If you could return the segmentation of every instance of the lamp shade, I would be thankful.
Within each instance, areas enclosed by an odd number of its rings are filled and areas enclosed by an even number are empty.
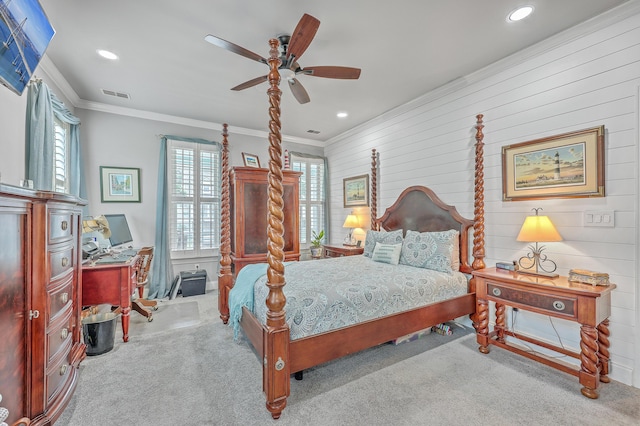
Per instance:
[[[551,242],[562,241],[562,238],[551,221],[548,216],[540,216],[537,215],[533,216],[528,216],[525,220],[517,237],[517,241],[532,242]]]
[[[344,228],[356,228],[360,227],[360,225],[358,217],[354,214],[349,214],[346,219],[343,225]]]

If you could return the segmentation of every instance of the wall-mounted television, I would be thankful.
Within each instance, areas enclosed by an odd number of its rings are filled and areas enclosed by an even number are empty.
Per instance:
[[[0,0],[0,82],[17,94],[21,95],[42,58],[55,32],[38,0]]]

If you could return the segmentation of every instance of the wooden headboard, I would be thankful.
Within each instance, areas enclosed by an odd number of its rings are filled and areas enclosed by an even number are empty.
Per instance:
[[[404,190],[393,205],[387,208],[383,216],[374,220],[377,229],[383,229],[389,231],[402,229],[404,235],[408,229],[420,232],[436,232],[454,229],[459,231],[460,263],[460,272],[471,273],[472,269],[471,264],[472,260],[469,255],[469,234],[474,222],[461,216],[455,207],[446,204],[429,188],[422,186],[413,186]]]

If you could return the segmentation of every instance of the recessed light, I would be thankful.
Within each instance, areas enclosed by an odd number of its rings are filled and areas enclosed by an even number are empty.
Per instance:
[[[99,55],[107,59],[112,60],[117,60],[119,56],[114,53],[106,50],[98,49],[97,52]]]
[[[508,14],[507,21],[512,22],[520,21],[521,20],[527,17],[532,13],[534,9],[533,6],[524,6],[515,10]]]
[[[348,115],[348,113],[346,112],[338,112],[337,115],[338,118],[346,118]]]

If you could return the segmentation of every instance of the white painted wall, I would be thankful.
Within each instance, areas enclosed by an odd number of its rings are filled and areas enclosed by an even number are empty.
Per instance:
[[[640,81],[640,10],[637,4],[630,11],[617,11],[569,31],[437,90],[330,141],[325,151],[331,166],[331,201],[332,235],[341,235],[341,225],[348,211],[343,208],[341,199],[343,178],[369,172],[371,147],[380,151],[379,216],[392,204],[403,189],[412,185],[428,185],[448,204],[455,205],[464,216],[473,218],[474,146],[475,114],[484,113],[486,262],[490,266],[497,261],[517,259],[527,253],[526,245],[515,240],[521,224],[533,207],[542,207],[565,239],[559,243],[547,243],[547,254],[559,264],[558,272],[565,275],[572,267],[608,272],[617,286],[612,297],[611,332],[612,378],[639,387],[638,364],[638,263],[638,87]],[[501,201],[501,147],[507,145],[601,125],[606,127],[606,197],[508,202]],[[570,322],[554,319],[552,325],[547,317],[519,311],[516,330],[558,343],[556,331],[566,347],[579,348],[579,326]],[[615,228],[583,227],[582,218],[584,210],[615,210]]]

